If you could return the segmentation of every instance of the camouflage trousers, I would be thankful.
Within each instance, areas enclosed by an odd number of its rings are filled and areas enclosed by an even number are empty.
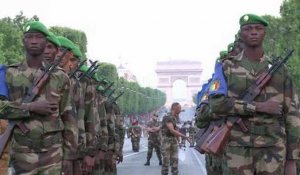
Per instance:
[[[40,153],[25,153],[13,152],[10,156],[10,162],[9,175],[60,175],[62,170],[62,158],[63,152],[61,147],[57,148],[51,148],[49,151]]]
[[[153,149],[155,149],[155,151],[160,162],[162,160],[161,155],[160,141],[158,140],[148,139],[148,149],[147,156],[147,160],[148,162],[151,158],[152,157]]]
[[[139,151],[139,149],[140,137],[131,137],[132,146],[132,150],[135,151]]]
[[[259,148],[245,147],[241,147],[227,146],[225,150],[224,163],[224,175],[254,175],[252,174],[259,175],[284,175],[284,168],[286,156],[286,146],[282,144],[278,144],[275,146]]]
[[[9,154],[6,152],[4,152],[0,160],[0,175],[7,175],[8,169]]]
[[[163,175],[167,175],[169,170],[169,166],[171,166],[171,171],[173,175],[178,175],[179,171],[178,170],[178,146],[177,139],[173,137],[163,137],[162,142],[161,148],[162,152],[163,159],[161,173]]]
[[[82,170],[83,161],[80,159],[76,160],[74,160],[73,163],[73,171],[74,175],[82,175],[83,171]]]
[[[214,155],[207,155],[206,153],[205,157],[206,167],[207,175],[221,175],[223,174],[222,167],[223,166],[222,161],[222,157],[212,156]]]

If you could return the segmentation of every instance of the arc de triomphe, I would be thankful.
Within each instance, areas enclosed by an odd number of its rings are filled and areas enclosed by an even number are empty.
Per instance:
[[[184,104],[191,105],[193,104],[193,98],[192,96],[200,90],[201,86],[201,76],[202,72],[201,63],[202,62],[196,61],[171,60],[173,61],[162,62],[158,62],[156,66],[156,71],[158,79],[158,83],[157,88],[165,93],[167,97],[166,103],[165,105],[169,107],[172,103],[174,99],[173,98],[172,92],[173,84],[176,80],[181,80],[185,82],[186,83],[187,97],[186,102],[185,100]]]

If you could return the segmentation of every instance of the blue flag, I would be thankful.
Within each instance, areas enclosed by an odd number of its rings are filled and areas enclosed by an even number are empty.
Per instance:
[[[224,76],[222,63],[221,61],[217,61],[215,65],[215,72],[212,78],[212,80],[210,84],[208,96],[213,95],[219,94],[227,96],[227,84]]]
[[[5,97],[7,100],[8,98],[8,88],[6,82],[6,69],[5,65],[1,64],[0,67],[0,96]]]

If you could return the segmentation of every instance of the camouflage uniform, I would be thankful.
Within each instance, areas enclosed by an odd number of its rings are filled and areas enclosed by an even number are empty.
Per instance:
[[[153,149],[155,149],[156,153],[160,163],[160,165],[162,161],[161,150],[161,140],[160,136],[159,131],[155,132],[148,132],[149,137],[148,138],[148,147],[147,158],[147,162],[149,162],[152,156]],[[158,121],[156,120],[152,120],[148,122],[147,127],[150,128],[158,127],[160,126]]]
[[[97,151],[96,142],[97,144],[96,137],[97,133],[96,129],[98,118],[98,113],[96,109],[96,104],[97,106],[96,99],[96,92],[95,87],[91,79],[90,79],[86,77],[79,82],[82,86],[84,97],[84,110],[82,110],[82,112],[84,116],[85,133],[86,139],[86,145],[85,149],[82,150],[80,154],[83,158],[86,156],[93,157],[96,155]]]
[[[275,73],[270,81],[260,94],[255,100],[259,102],[263,102],[269,100],[275,101],[283,105],[283,115],[274,115],[256,112],[249,108],[247,102],[241,100],[241,96],[250,85],[254,84],[258,75],[267,69],[269,64],[271,64],[270,59],[264,55],[260,62],[252,62],[245,58],[243,52],[233,58],[223,61],[224,74],[227,81],[228,93],[228,97],[222,96],[213,96],[209,98],[210,109],[214,113],[224,113],[241,116],[245,124],[249,131],[245,133],[241,131],[238,125],[234,125],[225,152],[225,159],[224,174],[284,174],[284,164],[286,159],[299,159],[299,154],[300,120],[298,112],[298,100],[295,94],[291,78],[286,67],[282,67]]]
[[[43,116],[35,113],[31,113],[27,110],[21,110],[24,112],[17,115],[15,114],[20,112],[19,107],[21,105],[27,105],[21,102],[22,98],[24,97],[27,89],[31,86],[33,81],[43,72],[39,69],[29,68],[25,60],[23,63],[16,65],[9,66],[7,70],[6,79],[8,87],[10,91],[10,99],[9,108],[5,108],[1,111],[0,116],[1,118],[10,119],[16,119],[21,120],[30,131],[25,136],[17,126],[13,131],[11,142],[10,160],[11,172],[13,174],[20,174],[24,173],[33,174],[61,174],[62,158],[73,160],[76,152],[77,146],[76,140],[77,132],[76,122],[71,114],[72,110],[70,99],[70,81],[65,73],[61,70],[57,70],[52,74],[50,76],[49,81],[42,89],[39,95],[35,100],[36,101],[48,99],[51,100],[51,94],[55,94],[59,96],[58,100],[59,102],[59,108],[55,116]]]
[[[125,134],[125,129],[123,125],[124,125],[124,120],[119,107],[116,102],[113,102],[113,107],[116,117],[115,128],[116,136],[116,154],[117,158],[122,160],[123,158],[123,149]],[[113,173],[114,171],[116,175],[117,173],[117,168],[115,163],[115,166],[113,170]]]
[[[128,130],[129,135],[130,135],[132,146],[132,150],[136,152],[140,151],[139,150],[140,139],[142,130],[140,126],[136,125],[131,126]]]
[[[173,175],[178,175],[179,171],[178,170],[178,144],[176,136],[175,136],[171,133],[167,127],[167,123],[172,123],[174,127],[174,129],[178,130],[177,126],[176,125],[176,118],[170,114],[164,116],[162,123],[161,131],[162,135],[162,146],[161,144],[162,155],[163,161],[161,173],[162,175],[166,175],[168,174],[169,166],[171,166],[171,170]]]
[[[108,134],[107,119],[105,107],[104,103],[105,99],[105,97],[101,95],[100,91],[99,93],[98,91],[96,95],[97,101],[96,99],[97,104],[98,118],[96,129],[97,133],[97,147],[98,151],[102,151],[104,155],[104,153],[108,150]],[[103,159],[98,165],[97,163],[92,173],[90,174],[98,174],[96,175],[104,174],[105,169],[105,163]]]
[[[119,144],[117,139],[118,135],[116,132],[116,116],[113,107],[112,103],[110,100],[106,100],[108,101],[105,101],[105,108],[107,112],[107,118],[108,134],[109,132],[108,139],[108,149],[109,151],[107,152],[105,170],[105,174],[114,174],[117,172],[114,172],[114,168],[116,165],[116,151],[119,150]]]
[[[78,145],[77,153],[76,154],[77,158],[73,163],[73,174],[78,174],[78,175],[82,174],[82,161],[83,157],[82,152],[85,149],[86,145],[86,137],[84,121],[84,99],[85,101],[84,94],[84,89],[82,88],[82,84],[78,81],[72,77],[71,82],[71,86],[70,86],[72,101],[73,108],[75,109],[75,118],[77,123],[78,131],[78,135],[77,139]]]

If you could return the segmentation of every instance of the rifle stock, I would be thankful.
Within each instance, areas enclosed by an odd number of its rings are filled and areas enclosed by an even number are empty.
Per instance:
[[[210,153],[216,155],[221,155],[224,150],[224,146],[229,138],[230,132],[234,124],[228,121],[227,120],[226,124],[222,125],[220,128],[215,131],[207,141],[207,148],[209,152]]]

